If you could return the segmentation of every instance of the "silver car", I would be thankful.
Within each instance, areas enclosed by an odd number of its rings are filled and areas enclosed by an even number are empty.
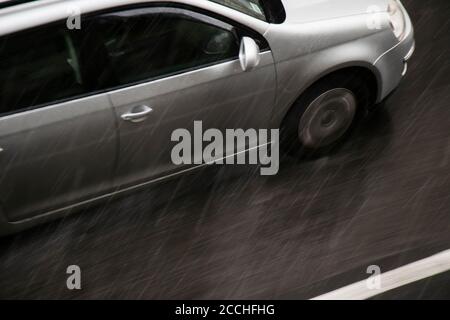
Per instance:
[[[291,149],[322,150],[339,142],[351,127],[359,113],[380,102],[396,88],[407,71],[407,62],[413,53],[415,44],[411,20],[399,0],[102,0],[38,0],[34,1],[2,1],[0,8],[0,234],[12,233],[58,217],[111,196],[125,193],[198,167],[175,166],[171,160],[171,133],[178,128],[191,128],[194,121],[201,120],[205,128],[281,129],[283,142]]]

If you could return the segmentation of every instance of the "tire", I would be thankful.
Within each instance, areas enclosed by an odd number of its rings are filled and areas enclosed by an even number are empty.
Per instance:
[[[294,104],[284,119],[281,129],[281,148],[289,154],[297,156],[320,156],[340,146],[361,117],[366,114],[371,102],[371,94],[365,76],[355,73],[350,75],[346,74],[335,74],[321,80],[308,89]]]

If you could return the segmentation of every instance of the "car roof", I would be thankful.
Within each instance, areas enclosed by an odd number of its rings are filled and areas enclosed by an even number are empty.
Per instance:
[[[62,0],[4,0],[0,0],[0,15],[24,10],[33,8],[53,3],[62,2],[64,1]]]
[[[149,2],[158,2],[177,3],[194,6],[198,8],[212,11],[250,27],[262,34],[266,33],[269,24],[258,19],[250,17],[240,12],[221,5],[209,0],[165,0],[161,1],[155,0],[12,0],[2,1],[0,0],[0,4],[4,4],[2,8],[0,5],[0,36],[31,28],[47,23],[56,21],[70,17],[74,9],[81,5],[82,13],[87,13],[105,9]]]

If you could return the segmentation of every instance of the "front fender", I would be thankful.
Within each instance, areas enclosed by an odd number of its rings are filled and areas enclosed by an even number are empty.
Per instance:
[[[374,63],[379,56],[398,42],[390,29],[387,17],[381,21],[380,29],[372,30],[367,27],[367,20],[370,16],[363,15],[348,17],[326,21],[296,25],[272,26],[266,34],[276,62],[277,82],[278,87],[276,105],[272,117],[272,126],[279,126],[292,105],[304,91],[321,78],[337,70],[349,67],[365,67],[373,73],[378,82],[377,100],[382,95],[383,77],[380,70]]]

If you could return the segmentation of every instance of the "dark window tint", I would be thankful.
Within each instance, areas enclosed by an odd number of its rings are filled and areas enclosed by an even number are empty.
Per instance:
[[[16,111],[21,109],[54,102],[76,96],[85,92],[83,78],[80,69],[80,63],[76,48],[69,31],[62,27],[48,26],[37,29],[25,31],[2,37],[0,41],[0,114]]]
[[[104,15],[96,18],[92,25],[100,32],[102,44],[106,50],[110,65],[113,69],[118,85],[124,85],[158,77],[169,75],[238,57],[239,47],[237,36],[223,24],[223,28],[198,19],[193,17],[185,10],[169,8],[160,9],[151,8],[149,9],[133,9],[118,13]],[[211,19],[200,15],[204,19]]]

